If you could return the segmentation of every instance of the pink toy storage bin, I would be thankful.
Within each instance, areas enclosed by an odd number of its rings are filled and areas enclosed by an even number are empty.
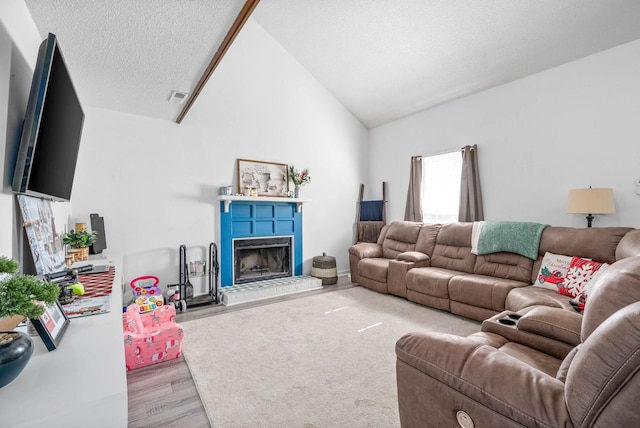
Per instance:
[[[176,311],[172,305],[164,305],[159,307],[151,312],[139,313],[137,305],[131,304],[123,314],[124,342],[126,366],[127,370],[131,370],[168,360],[175,359],[181,355],[181,344],[183,336],[183,327],[174,321]]]

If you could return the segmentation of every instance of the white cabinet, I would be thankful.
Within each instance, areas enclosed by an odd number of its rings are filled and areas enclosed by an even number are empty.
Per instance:
[[[0,424],[3,428],[16,427],[126,427],[128,422],[127,382],[123,343],[122,314],[122,259],[106,254],[88,261],[98,263],[109,260],[115,265],[116,271],[111,298],[111,309],[108,313],[72,319],[56,350],[48,352],[40,337],[32,337],[35,347],[33,356],[17,379],[0,390]]]

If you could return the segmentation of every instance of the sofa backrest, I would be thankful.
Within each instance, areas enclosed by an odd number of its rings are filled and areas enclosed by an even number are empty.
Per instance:
[[[565,401],[574,427],[621,427],[640,426],[640,414],[635,406],[640,395],[640,324],[640,302],[636,302],[617,311],[614,316],[609,317],[577,348],[566,358],[571,358],[565,381]]]
[[[477,256],[474,268],[474,273],[489,276],[508,279],[518,281],[525,283],[529,283],[532,273],[531,273],[534,261],[528,258],[518,254],[505,252],[496,253]]]
[[[640,301],[640,256],[633,256],[617,261],[597,277],[589,293],[583,316],[581,332],[583,343],[603,321],[620,309],[630,304]]]
[[[442,225],[437,235],[435,246],[431,258],[431,266],[464,272],[473,273],[476,257],[471,251],[471,236],[473,223],[469,222],[467,223],[457,222]]]
[[[383,257],[392,259],[397,257],[401,253],[409,251],[414,251],[422,223],[405,221],[398,221],[390,224],[387,230],[382,243]]]
[[[386,234],[390,226],[388,224],[384,226],[383,227],[380,232],[377,242],[377,244],[382,245],[386,236]]]
[[[539,253],[542,257],[547,252],[591,259],[600,262],[613,263],[617,260],[615,255],[617,246],[625,234],[633,230],[633,228],[623,227],[581,228],[557,227],[550,226],[545,228],[542,234],[539,250]]]
[[[539,247],[539,256],[534,265],[532,271],[531,283],[535,282],[545,252],[568,256],[576,256],[595,261],[611,264],[616,261],[616,248],[624,236],[634,229],[625,227],[581,228],[560,227],[548,226],[543,230]]]
[[[640,255],[640,229],[635,229],[624,235],[624,237],[620,241],[617,247],[615,252],[616,260],[620,260],[624,258],[633,256]]]
[[[423,224],[420,231],[416,244],[415,251],[417,251],[427,255],[432,256],[437,241],[437,237],[442,224]]]

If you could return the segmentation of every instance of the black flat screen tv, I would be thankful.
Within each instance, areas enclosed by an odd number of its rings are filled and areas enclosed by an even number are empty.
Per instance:
[[[50,33],[42,43],[39,50],[24,121],[20,144],[14,172],[12,188],[14,192],[53,200],[70,201],[84,119],[84,113],[55,35]]]

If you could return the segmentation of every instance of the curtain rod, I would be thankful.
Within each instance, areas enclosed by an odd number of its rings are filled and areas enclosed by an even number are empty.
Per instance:
[[[411,157],[416,157],[422,157],[420,158],[435,156],[452,153],[458,151],[455,149],[450,149],[452,150],[448,150],[434,153],[426,155],[417,155]],[[458,150],[463,151],[464,151],[465,147],[470,147],[471,151],[475,149],[475,145],[473,146],[466,146],[462,147]]]
[[[455,149],[448,149],[450,150],[446,150],[438,152],[425,155],[418,155],[418,157],[428,157],[435,156],[452,153],[458,151]]]

